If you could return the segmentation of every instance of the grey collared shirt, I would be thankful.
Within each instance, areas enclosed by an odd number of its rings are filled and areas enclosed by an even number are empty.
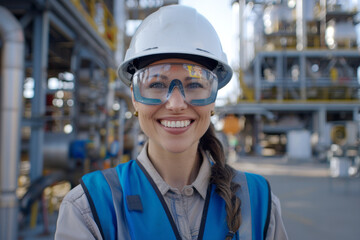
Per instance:
[[[152,164],[147,155],[146,147],[144,147],[138,158],[141,163],[154,181],[164,198],[173,217],[181,236],[183,240],[193,239],[197,239],[199,231],[202,213],[206,195],[207,188],[211,171],[211,164],[203,153],[203,159],[198,176],[192,184],[184,187],[181,191],[175,188],[170,187],[161,177]],[[100,232],[95,222],[86,196],[82,188],[79,184],[67,194],[60,206],[59,214],[55,236],[55,240],[70,240],[95,239],[102,240]],[[287,240],[287,237],[281,216],[280,203],[276,196],[272,193],[272,204],[269,228],[268,229],[266,240]]]
[[[197,239],[199,232],[201,221],[202,213],[204,206],[211,170],[211,165],[204,153],[202,153],[203,159],[199,172],[194,182],[180,190],[169,186],[158,173],[149,159],[146,151],[147,147],[146,144],[138,157],[138,159],[154,181],[164,198],[171,213],[181,236],[183,240],[192,240]]]

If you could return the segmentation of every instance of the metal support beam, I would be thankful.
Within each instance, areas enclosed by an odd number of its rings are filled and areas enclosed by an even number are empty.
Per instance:
[[[290,111],[288,110],[295,111],[319,111],[319,109],[324,109],[328,111],[353,111],[354,107],[358,107],[360,104],[359,100],[358,102],[353,101],[354,102],[330,103],[325,103],[317,102],[319,103],[309,102],[305,104],[301,102],[291,102],[293,103],[287,102],[286,104],[280,103],[241,103],[236,105],[222,106],[221,109],[222,112],[227,111],[229,112],[234,111],[239,108],[244,109],[254,109],[265,111]]]
[[[300,96],[301,100],[306,100],[307,97],[306,92],[306,59],[304,55],[300,55],[302,56],[299,56],[299,60],[300,76]]]
[[[24,30],[33,20],[34,14],[34,12],[32,11],[27,12],[23,17],[22,15],[22,18],[20,20],[20,22]]]
[[[49,14],[46,10],[38,13],[34,18],[33,51],[33,76],[35,85],[34,88],[34,95],[31,106],[32,116],[32,121],[42,121],[45,113],[46,85],[47,73],[48,57],[49,35]],[[30,147],[30,161],[31,165],[30,178],[32,181],[42,175],[43,167],[43,155],[44,133],[44,127],[42,123],[40,126],[32,126],[31,130]]]
[[[263,58],[262,54],[258,54],[255,58],[254,64],[255,88],[255,101],[258,102],[261,100],[261,63]]]
[[[260,135],[262,131],[262,121],[261,116],[260,114],[256,114],[255,116],[254,114],[254,118],[253,135],[254,139],[253,141],[255,145],[254,146],[255,153],[260,156],[262,155],[262,149]]]
[[[50,21],[56,29],[57,29],[63,34],[70,40],[74,40],[76,36],[76,35],[72,29],[65,24],[64,23],[61,19],[57,17],[58,16],[51,12],[49,14],[49,19]]]
[[[286,68],[284,68],[284,59],[286,56],[285,50],[284,50],[282,55],[277,56],[276,59],[276,83],[277,99],[278,101],[282,101],[284,98],[283,89],[284,83],[285,85],[284,76],[284,71],[286,71]]]
[[[103,58],[107,65],[111,67],[116,68],[113,57],[113,53],[109,46],[105,42],[99,35],[90,25],[82,15],[78,11],[74,6],[70,0],[64,0],[62,1],[49,1],[49,6],[53,13],[59,17],[59,19],[63,19],[65,24],[71,27],[76,34],[80,39],[84,39],[84,41],[88,47],[92,49],[96,54],[96,58]]]
[[[319,109],[318,113],[318,117],[319,135],[319,144],[320,146],[324,145],[327,141],[325,138],[326,136],[325,132],[326,132],[327,112],[325,107],[323,107]]]
[[[355,107],[353,110],[353,121],[358,122],[360,125],[360,107]]]
[[[74,75],[74,96],[73,94],[74,101],[73,112],[74,116],[78,116],[79,112],[79,105],[78,101],[79,91],[79,82],[78,80],[80,67],[80,63],[81,59],[79,54],[81,47],[79,42],[76,42],[74,46],[71,58],[70,66],[70,70]],[[73,131],[75,135],[78,133],[78,128],[76,123],[76,119],[72,119],[71,124],[73,127]]]
[[[314,57],[327,58],[329,59],[335,57],[350,57],[359,58],[359,52],[357,51],[345,49],[340,49],[336,50],[305,50],[301,51],[291,50],[287,50],[286,53],[287,57],[299,57],[297,56]],[[265,57],[274,57],[282,54],[282,51],[276,50],[274,51],[263,51],[256,54],[260,55],[264,58]]]

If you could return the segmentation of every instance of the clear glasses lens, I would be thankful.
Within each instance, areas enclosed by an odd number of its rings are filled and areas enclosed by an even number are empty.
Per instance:
[[[134,74],[133,81],[135,90],[134,93],[136,100],[148,104],[161,104],[167,101],[175,89],[179,90],[186,102],[195,105],[205,105],[209,104],[215,100],[217,91],[217,85],[218,83],[216,75],[209,70],[198,65],[174,63],[168,64],[161,64],[149,66],[138,71]]]

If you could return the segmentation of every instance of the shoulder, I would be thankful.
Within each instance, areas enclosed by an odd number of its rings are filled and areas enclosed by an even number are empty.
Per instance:
[[[264,235],[266,236],[266,240],[286,240],[288,239],[281,215],[281,209],[280,202],[278,198],[271,190],[270,184],[264,176],[257,174],[239,171],[237,170],[233,180],[241,185],[238,195],[242,200],[242,205],[247,206],[253,210],[260,211],[258,210],[262,209],[262,221],[266,220],[265,221],[265,226]],[[251,201],[250,205],[247,201]],[[242,210],[246,211],[245,209]]]
[[[55,240],[72,239],[102,239],[101,234],[93,218],[89,203],[83,189],[81,185],[78,185],[70,191],[65,197],[62,202],[60,206],[59,213],[57,220],[57,225],[55,235]]]
[[[266,179],[266,178],[258,174],[251,173],[239,171],[236,171],[236,175],[234,177],[233,181],[239,184],[240,188],[237,194],[240,199],[248,200],[251,204],[250,205],[252,210],[260,210],[265,213],[269,214],[269,212],[272,206],[272,194],[269,182]]]
[[[258,174],[240,171],[239,170],[235,170],[235,172],[234,181],[240,184],[245,184],[250,187],[262,187],[269,188],[270,190],[270,185],[266,178],[263,176]]]
[[[78,185],[70,191],[64,198],[62,202],[62,205],[71,205],[78,209],[80,212],[81,213],[83,214],[91,212],[89,204],[87,198],[83,189],[81,185]]]
[[[117,166],[110,168],[107,169],[94,171],[86,174],[82,176],[82,180],[92,181],[95,183],[100,179],[104,178],[104,175],[119,174],[120,174],[124,171],[128,170],[128,169],[133,167],[137,165],[135,160],[134,160],[127,161],[129,162],[118,164]]]
[[[77,185],[77,186],[68,192],[64,198],[63,201],[68,202],[76,202],[80,200],[84,195],[84,192],[82,187],[80,186],[82,185]]]
[[[266,237],[266,240],[287,240],[288,238],[282,217],[281,210],[280,202],[276,195],[272,194],[271,211],[270,220]]]

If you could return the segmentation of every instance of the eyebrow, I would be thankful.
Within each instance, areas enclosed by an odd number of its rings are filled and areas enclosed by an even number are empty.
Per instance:
[[[199,78],[188,76],[183,80],[188,81],[189,81],[193,79],[199,79]]]
[[[155,77],[159,78],[160,76],[161,79],[165,79],[165,80],[169,78],[165,75],[157,73],[154,74],[148,76],[151,78]]]

